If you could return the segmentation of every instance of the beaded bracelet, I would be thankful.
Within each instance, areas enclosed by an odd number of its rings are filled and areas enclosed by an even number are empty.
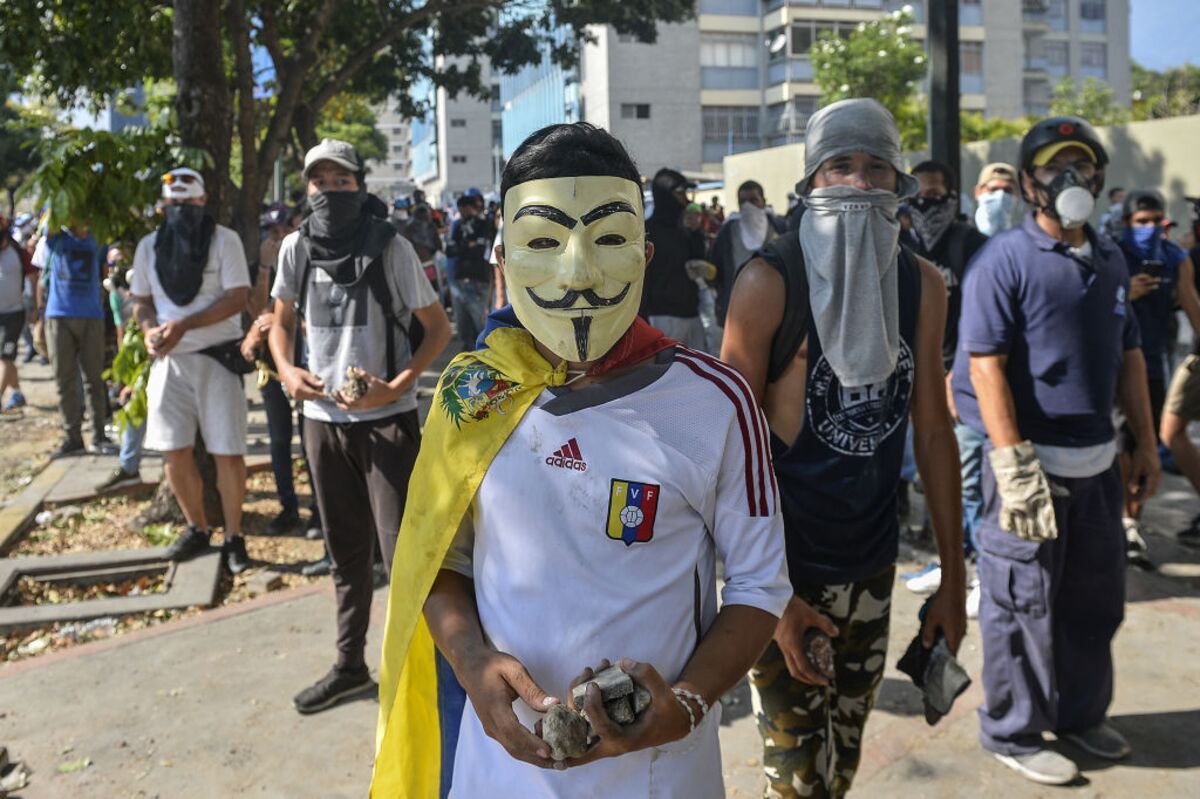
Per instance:
[[[672,689],[677,700],[687,713],[689,718],[689,727],[688,736],[695,730],[696,724],[695,714],[690,704],[681,693],[681,689]]]
[[[701,721],[706,717],[710,709],[709,705],[699,693],[680,688],[673,688],[673,693],[679,698],[683,698],[693,700],[701,709]]]

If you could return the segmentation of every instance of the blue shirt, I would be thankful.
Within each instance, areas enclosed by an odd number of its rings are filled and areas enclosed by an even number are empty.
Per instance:
[[[48,258],[45,268],[49,269],[48,294],[45,314],[47,318],[104,319],[104,310],[101,298],[101,255],[95,240],[90,234],[81,239],[66,231],[50,236],[46,241]]]
[[[1145,296],[1131,303],[1137,318],[1141,336],[1141,348],[1146,361],[1148,380],[1152,382],[1166,382],[1164,355],[1170,345],[1170,324],[1175,312],[1175,287],[1178,280],[1179,264],[1187,257],[1187,253],[1178,245],[1171,241],[1159,239],[1148,254],[1139,253],[1131,246],[1123,242],[1119,245],[1126,260],[1130,277],[1145,272],[1146,261],[1160,261],[1163,265],[1159,287]]]
[[[1139,328],[1127,299],[1129,278],[1123,255],[1115,243],[1086,226],[1085,233],[1093,249],[1090,263],[1072,254],[1068,245],[1047,235],[1029,213],[1021,226],[992,237],[971,262],[964,284],[963,304],[952,384],[959,419],[976,430],[986,434],[969,374],[969,355],[1007,355],[1006,374],[1014,400],[1019,433],[1033,443],[1069,447],[1093,446],[1111,441],[1114,433],[1111,417],[1124,352],[1140,347]]]

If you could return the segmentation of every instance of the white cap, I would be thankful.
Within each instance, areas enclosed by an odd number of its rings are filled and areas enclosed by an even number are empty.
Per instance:
[[[195,170],[188,168],[177,168],[170,171],[163,176],[163,184],[162,195],[163,199],[191,199],[205,196],[205,186],[202,176]]]
[[[364,168],[354,147],[350,143],[339,140],[326,138],[307,152],[304,160],[303,177],[307,180],[310,172],[314,165],[321,161],[330,161],[356,174],[362,172]]]

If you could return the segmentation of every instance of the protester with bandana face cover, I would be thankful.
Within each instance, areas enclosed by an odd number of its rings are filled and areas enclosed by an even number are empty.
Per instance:
[[[762,185],[755,181],[746,181],[739,186],[737,194],[739,206],[738,215],[730,217],[720,229],[711,248],[709,259],[717,269],[718,294],[716,308],[718,325],[723,325],[737,270],[759,249],[779,235],[786,227],[785,222],[768,212]]]
[[[658,256],[646,239],[638,171],[618,140],[592,125],[577,123],[538,130],[513,153],[502,178],[503,245],[497,253],[514,305],[492,315],[481,349],[453,359],[439,383],[413,480],[412,495],[430,498],[420,514],[407,515],[400,535],[409,557],[396,556],[384,646],[380,734],[372,793],[383,796],[444,796],[448,783],[456,796],[553,797],[643,797],[651,783],[657,796],[724,798],[718,738],[720,696],[737,682],[768,639],[787,598],[781,525],[766,450],[765,429],[746,383],[731,369],[664,336],[637,316],[648,263]],[[542,714],[611,660],[651,694],[651,702],[633,724],[621,727],[607,716],[596,687],[588,687],[585,708],[598,737],[581,756],[554,761],[549,744],[536,736]],[[446,676],[435,664],[434,642],[467,692],[467,708],[451,717],[440,701]],[[440,742],[455,740],[443,730],[462,718],[454,751],[452,777]],[[717,611],[714,563],[724,562],[723,606]]]
[[[983,639],[985,703],[980,712],[980,743],[1006,765],[1038,783],[1067,784],[1077,777],[1076,765],[1065,755],[1047,748],[1042,734],[1050,732],[1095,756],[1116,760],[1129,754],[1129,744],[1104,718],[1113,694],[1112,639],[1123,618],[1125,576],[1124,535],[1121,522],[1123,481],[1139,503],[1155,494],[1159,465],[1136,315],[1129,304],[1129,272],[1118,246],[1086,224],[1103,185],[1108,156],[1091,125],[1076,117],[1055,117],[1035,124],[1020,146],[1021,194],[1032,209],[1019,227],[992,237],[968,269],[953,384],[958,418],[989,438],[983,473],[984,520],[979,532],[980,630]],[[1114,399],[1118,400],[1137,441],[1126,481],[1119,472],[1112,417]]]
[[[721,357],[745,373],[766,414],[784,516],[793,595],[771,643],[751,674],[770,796],[842,796],[849,790],[861,756],[863,728],[883,676],[899,533],[896,500],[907,423],[912,418],[916,456],[945,573],[920,629],[927,650],[943,639],[956,652],[966,629],[957,452],[946,401],[941,347],[946,313],[946,288],[936,267],[899,247],[899,202],[917,193],[917,179],[901,171],[899,136],[893,117],[874,99],[853,99],[830,104],[813,115],[808,124],[803,178],[795,189],[807,207],[798,232],[776,240],[744,267],[733,288]],[[809,661],[806,643],[819,634],[830,638],[837,680]]]
[[[366,191],[364,166],[352,144],[328,138],[305,154],[304,173],[310,212],[298,230],[286,236],[280,247],[274,287],[274,321],[269,334],[270,348],[282,382],[293,399],[303,404],[303,442],[332,568],[337,604],[337,660],[327,675],[293,697],[297,712],[317,713],[344,699],[376,690],[363,657],[374,585],[372,565],[378,543],[385,569],[411,555],[396,552],[397,532],[405,513],[408,481],[421,439],[416,400],[416,380],[446,346],[450,336],[449,322],[421,269],[413,247],[390,225],[384,203]],[[302,321],[307,363],[301,367],[297,354],[298,316]],[[414,344],[418,324],[424,333]]]
[[[147,350],[153,361],[147,388],[147,420],[144,448],[163,452],[165,475],[187,522],[187,529],[167,550],[169,560],[188,560],[209,549],[210,528],[204,511],[202,479],[192,449],[198,432],[215,462],[224,523],[223,562],[235,575],[250,565],[240,528],[246,476],[245,463],[247,408],[241,373],[235,373],[228,364],[239,359],[238,346],[242,337],[240,315],[246,307],[250,278],[242,243],[234,230],[218,224],[205,208],[206,197],[203,177],[191,168],[177,168],[162,177],[163,224],[140,241],[135,251],[130,290],[135,300],[134,313],[145,338]]]
[[[1159,192],[1151,190],[1129,190],[1124,198],[1119,243],[1131,276],[1129,299],[1137,318],[1141,334],[1141,350],[1146,363],[1149,397],[1155,432],[1159,430],[1167,392],[1165,359],[1174,339],[1172,331],[1177,299],[1183,300],[1181,275],[1184,261],[1188,260],[1187,252],[1164,237],[1162,225],[1165,214],[1165,201]],[[1127,492],[1123,522],[1126,533],[1126,552],[1131,564],[1148,566],[1145,556],[1147,547],[1138,525],[1143,505],[1137,497]],[[1120,429],[1122,469],[1127,473],[1130,467],[1129,459],[1136,447],[1136,436],[1126,421]],[[1190,303],[1182,300],[1186,311]]]

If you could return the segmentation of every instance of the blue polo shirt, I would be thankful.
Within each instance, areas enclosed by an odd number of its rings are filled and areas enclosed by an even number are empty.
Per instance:
[[[1116,244],[1087,226],[1084,231],[1092,247],[1091,263],[1072,254],[1068,245],[1049,236],[1037,224],[1031,212],[1021,226],[992,237],[970,263],[963,288],[963,303],[952,385],[959,418],[973,428],[986,434],[969,374],[969,355],[976,354],[1008,355],[1006,373],[1015,404],[1020,435],[1036,444],[1066,447],[1089,447],[1112,441],[1114,433],[1111,418],[1123,353],[1141,346],[1137,320],[1127,301],[1129,277],[1124,257]]]

